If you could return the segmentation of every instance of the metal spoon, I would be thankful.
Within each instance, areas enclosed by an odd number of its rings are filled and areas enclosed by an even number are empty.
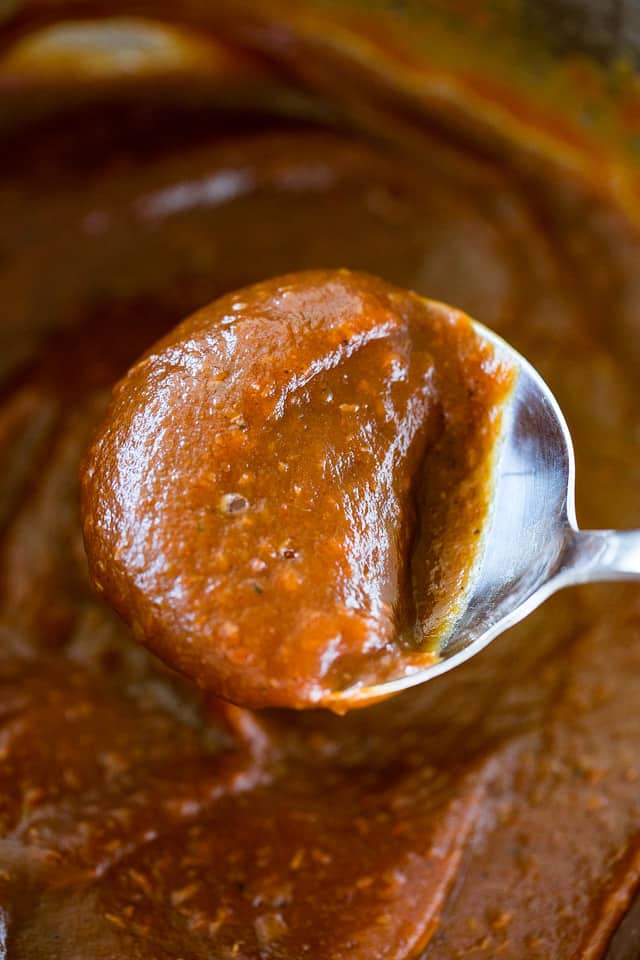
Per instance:
[[[373,702],[436,677],[469,659],[502,633],[526,617],[556,591],[575,584],[600,581],[640,580],[640,530],[619,531],[611,530],[585,531],[577,529],[574,497],[575,465],[572,441],[566,421],[553,394],[538,372],[512,347],[486,327],[474,321],[475,332],[491,343],[498,354],[517,370],[517,379],[504,417],[494,476],[492,506],[482,551],[463,611],[440,647],[438,662],[400,677],[372,686],[355,685],[332,696],[332,705],[345,700],[352,704]]]

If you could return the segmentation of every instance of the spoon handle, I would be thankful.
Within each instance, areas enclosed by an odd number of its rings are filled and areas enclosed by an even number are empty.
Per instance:
[[[590,531],[572,530],[562,558],[562,562],[557,574],[561,581],[560,586],[590,582],[605,581],[632,580],[640,579],[640,530],[617,531],[613,530],[602,530]]]

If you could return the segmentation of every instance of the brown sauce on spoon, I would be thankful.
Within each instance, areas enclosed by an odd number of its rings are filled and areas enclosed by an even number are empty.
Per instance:
[[[512,373],[462,314],[365,275],[344,270],[296,273],[232,293],[196,313],[149,350],[116,387],[111,407],[85,462],[82,475],[84,531],[92,576],[98,588],[152,650],[201,686],[247,707],[334,705],[342,711],[365,694],[358,688],[393,679],[436,659],[438,640],[462,603],[488,508],[490,459]]]

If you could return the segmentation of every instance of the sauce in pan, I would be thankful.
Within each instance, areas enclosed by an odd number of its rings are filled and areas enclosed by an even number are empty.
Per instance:
[[[464,666],[400,697],[338,718],[325,711],[247,711],[201,693],[133,640],[130,630],[92,590],[81,536],[78,466],[107,410],[112,387],[155,341],[212,319],[213,306],[170,333],[179,320],[231,290],[298,270],[363,270],[464,310],[496,329],[540,369],[566,412],[577,448],[579,517],[586,527],[638,525],[638,326],[640,239],[633,222],[604,195],[531,155],[526,176],[466,145],[423,132],[426,148],[417,156],[345,130],[253,116],[230,123],[197,106],[164,106],[146,86],[112,104],[74,110],[15,136],[1,155],[0,298],[2,305],[0,424],[0,952],[12,960],[303,960],[362,960],[600,958],[638,883],[640,867],[640,598],[634,585],[591,586],[567,591]],[[380,394],[385,341],[353,360],[353,369]],[[419,354],[394,416],[406,419],[406,404],[420,393],[428,360]],[[296,568],[297,558],[258,558],[268,565],[250,575],[260,587]],[[242,487],[215,479],[214,501],[232,493],[252,504],[271,474]],[[279,607],[290,639],[296,632],[295,599]],[[204,602],[198,590],[175,607],[184,619]],[[253,435],[248,421],[247,441],[264,457],[268,430]],[[200,521],[219,531],[228,517],[216,511]],[[380,584],[392,591],[399,572],[386,570]],[[198,459],[186,436],[178,457]],[[249,590],[250,577],[234,572],[237,590]],[[341,404],[358,404],[347,385]],[[192,674],[187,655],[175,664]],[[342,390],[328,373],[324,387]],[[427,414],[423,444],[432,442]],[[188,485],[186,503],[200,502]],[[330,571],[317,584],[331,589]],[[392,495],[387,509],[403,511]]]

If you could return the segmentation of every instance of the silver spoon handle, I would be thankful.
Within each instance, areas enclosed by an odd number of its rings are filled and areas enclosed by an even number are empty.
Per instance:
[[[626,531],[606,530],[587,531],[573,530],[563,555],[561,565],[557,575],[561,582],[558,586],[601,581],[635,580],[640,578],[640,530],[630,530]]]

